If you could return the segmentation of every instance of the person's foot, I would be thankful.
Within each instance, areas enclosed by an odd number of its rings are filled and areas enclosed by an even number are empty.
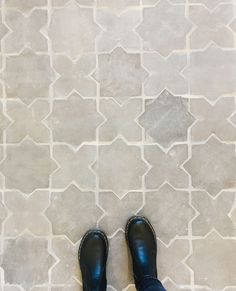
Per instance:
[[[125,230],[127,242],[129,247],[132,259],[134,279],[136,284],[140,283],[143,278],[148,277],[157,278],[157,269],[156,264],[157,248],[156,237],[155,232],[151,224],[147,218],[139,216],[134,216],[129,219],[126,226],[126,232]]]
[[[85,291],[105,291],[107,286],[106,273],[106,265],[108,254],[108,241],[106,235],[102,231],[98,230],[89,230],[84,236],[81,242],[79,250],[79,261],[82,275],[83,289]]]

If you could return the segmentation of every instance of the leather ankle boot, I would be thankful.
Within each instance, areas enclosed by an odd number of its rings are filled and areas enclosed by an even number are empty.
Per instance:
[[[147,218],[139,216],[134,216],[129,219],[126,226],[126,237],[132,258],[134,279],[136,286],[146,277],[157,278],[157,270],[156,263],[157,249],[156,236],[153,228],[151,224]]]
[[[98,230],[91,230],[86,233],[83,238],[80,245],[79,254],[79,261],[82,275],[83,287],[83,291],[105,291],[107,287],[106,272],[106,265],[108,254],[108,241],[106,235],[102,231]]]

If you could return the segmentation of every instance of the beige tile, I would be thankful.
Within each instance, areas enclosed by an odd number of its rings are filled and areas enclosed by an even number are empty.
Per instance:
[[[219,47],[214,44],[212,44],[203,51],[196,51],[191,53],[190,56],[189,66],[183,71],[184,76],[188,79],[190,87],[190,91],[191,95],[205,96],[208,100],[213,101],[217,100],[218,97],[230,94],[235,91],[236,77],[236,70],[234,65],[236,62],[236,54],[234,50],[228,51],[224,51]],[[211,82],[211,86],[209,86],[209,75],[214,82]]]
[[[4,234],[7,236],[15,236],[20,234],[27,230],[34,234],[38,236],[44,236],[50,234],[50,226],[48,221],[43,214],[49,204],[49,193],[45,191],[35,191],[29,198],[19,192],[13,191],[11,192],[5,192],[5,197],[4,201],[6,206],[9,210],[10,214],[5,222],[4,229]]]
[[[122,199],[119,199],[114,193],[110,192],[100,192],[99,195],[99,204],[105,212],[105,214],[99,223],[99,227],[101,227],[108,235],[112,235],[120,229],[125,230],[126,222],[131,216],[136,214],[142,205],[143,199],[141,192],[130,192],[125,195]]]
[[[177,239],[171,243],[168,247],[160,241],[157,242],[158,248],[158,256],[157,254],[158,262],[158,278],[162,281],[167,278],[171,279],[175,284],[180,285],[190,285],[190,278],[191,274],[190,271],[184,262],[188,256],[190,252],[190,243],[186,240],[181,240]]]
[[[230,286],[236,285],[235,271],[235,261],[234,252],[236,245],[235,240],[226,240],[222,238],[216,233],[213,232],[205,238],[198,239],[193,241],[193,253],[190,257],[187,262],[189,266],[193,269],[195,278],[195,285],[205,285],[209,286],[213,290],[221,290],[225,287],[229,285]],[[209,270],[214,270],[214,272],[209,272]]]
[[[137,7],[140,5],[140,0],[118,0],[120,1],[114,0],[98,0],[97,3],[98,7],[101,8],[106,8],[118,14],[119,14],[128,8],[132,8]]]
[[[5,21],[7,25],[10,29],[10,33],[7,36],[5,42],[5,48],[6,52],[10,53],[14,53],[19,52],[26,47],[32,48],[30,49],[43,52],[48,50],[48,45],[46,37],[41,33],[41,29],[47,24],[47,20],[48,16],[46,10],[38,9],[34,9],[30,14],[26,15],[22,14],[19,10],[6,10]]]
[[[58,235],[65,235],[74,243],[80,240],[83,235],[88,229],[96,227],[97,220],[101,217],[102,211],[95,203],[95,193],[86,191],[83,192],[73,185],[71,185],[63,192],[53,192],[51,195],[51,203],[49,207],[46,211],[46,214],[52,224],[53,234]]]
[[[147,78],[144,83],[144,89],[145,95],[150,96],[156,96],[160,94],[166,88],[172,92],[176,94],[187,94],[188,84],[186,80],[183,76],[181,72],[187,64],[187,54],[183,53],[176,52],[165,58],[156,52],[150,52],[143,55],[143,61],[144,67],[148,70],[149,74]]]
[[[141,65],[141,58],[140,54],[136,53],[128,53],[124,50],[122,48],[118,47],[109,54],[100,54],[98,58],[98,67],[93,77],[99,82],[100,86],[100,97],[112,97],[116,99],[119,103],[124,103],[129,97],[140,96],[142,93],[142,84],[148,74]]]
[[[228,27],[228,25],[231,21],[233,17],[233,12],[232,5],[228,4],[219,6],[212,11],[209,11],[206,6],[202,5],[193,5],[189,7],[189,14],[190,20],[197,26],[193,32],[190,37],[190,44],[191,48],[197,49],[204,48],[212,41],[218,45],[222,47],[234,47],[233,35],[232,31]]]
[[[6,187],[9,189],[17,189],[27,194],[33,191],[38,188],[49,188],[49,176],[57,167],[55,162],[51,159],[50,155],[49,146],[45,145],[39,145],[30,140],[24,140],[21,144],[17,145],[8,145],[6,157],[0,165],[0,169],[4,176],[6,180]]]
[[[8,143],[17,143],[21,142],[24,138],[28,136],[36,142],[40,143],[41,142],[49,142],[50,132],[43,122],[44,118],[49,114],[49,105],[48,101],[44,100],[37,100],[28,106],[18,100],[10,100],[7,104],[7,113],[13,121],[6,131],[6,139]]]
[[[166,154],[162,149],[156,145],[147,145],[144,149],[144,154],[145,160],[149,163],[151,167],[145,176],[146,188],[149,189],[156,189],[160,187],[163,183],[167,181],[175,187],[178,188],[188,188],[188,177],[187,173],[183,170],[181,166],[186,160],[188,156],[187,150],[187,146],[181,145],[173,146]]]
[[[4,2],[7,8],[16,8],[23,12],[28,12],[34,8],[35,7],[46,7],[47,3],[47,0],[12,0],[8,0]]]
[[[132,268],[129,260],[128,251],[125,239],[125,234],[121,231],[120,231],[111,239],[110,240],[110,251],[108,260],[107,273],[108,284],[112,285],[116,290],[121,290],[128,286],[132,281],[131,276],[132,272]]]
[[[118,135],[122,135],[126,140],[135,141],[140,141],[142,138],[142,130],[140,126],[136,120],[142,112],[142,100],[138,99],[131,99],[129,100],[121,106],[116,102],[110,98],[109,100],[105,99],[106,100],[101,100],[99,110],[106,119],[104,123],[100,126],[99,131],[99,139],[102,141],[111,141],[117,137]]]
[[[201,141],[205,140],[212,134],[216,134],[221,140],[226,141],[234,141],[236,138],[236,128],[229,122],[229,118],[234,111],[234,98],[224,98],[226,99],[221,99],[214,104],[215,105],[210,105],[207,101],[203,99],[199,99],[191,100],[191,111],[197,120],[197,121],[191,130],[192,139],[195,141]]]
[[[3,73],[3,78],[5,82],[6,86],[6,94],[8,98],[20,98],[24,103],[29,104],[36,98],[46,98],[49,94],[49,86],[55,77],[55,73],[50,66],[49,56],[45,54],[36,54],[33,50],[26,49],[18,55],[10,55],[6,57],[6,67]]]
[[[53,61],[53,66],[56,71],[59,75],[58,78],[53,85],[54,93],[54,97],[63,97],[68,96],[74,89],[80,94],[85,97],[92,97],[96,96],[97,90],[95,81],[91,78],[90,74],[94,71],[96,64],[96,59],[95,55],[89,54],[81,56],[77,61],[72,61],[68,56],[64,55],[60,55],[54,56]]]
[[[73,245],[68,239],[64,237],[62,238],[56,237],[58,238],[53,238],[52,243],[52,248],[58,260],[58,261],[52,269],[51,274],[52,284],[59,285],[61,284],[66,285],[73,285],[74,283],[75,278],[79,279],[80,275],[78,259],[78,245]]]
[[[143,13],[143,21],[137,29],[138,32],[143,39],[144,46],[144,50],[157,51],[162,55],[165,56],[169,55],[172,51],[176,50],[185,49],[186,45],[186,35],[190,30],[192,26],[189,21],[185,17],[184,6],[172,5],[166,0],[162,0],[157,3],[155,7],[144,8]]]
[[[68,54],[72,58],[76,58],[80,55],[84,53],[94,52],[95,48],[95,38],[101,30],[98,25],[94,23],[93,16],[93,10],[88,8],[80,7],[76,1],[70,1],[66,7],[60,8],[53,8],[52,13],[48,34],[51,39],[52,43],[52,48],[55,53],[64,53]],[[78,28],[83,27],[83,30]],[[65,22],[65,18],[67,21]]]
[[[142,177],[145,173],[147,169],[147,164],[142,160],[140,148],[137,146],[129,146],[121,139],[117,139],[110,145],[99,146],[99,158],[94,167],[95,171],[99,176],[99,188],[103,190],[109,190],[114,191],[120,198],[131,189],[134,190],[140,190],[142,186]]]
[[[87,145],[83,145],[79,150],[75,151],[67,145],[57,145],[59,146],[54,146],[53,151],[53,156],[59,167],[52,175],[52,188],[66,188],[70,183],[74,182],[82,189],[94,189],[96,185],[96,179],[95,175],[90,168],[95,160],[96,150],[96,146]]]
[[[136,33],[135,34],[134,28],[138,25],[141,20],[141,12],[136,9],[129,9],[124,12],[120,15],[117,15],[108,10],[104,9],[98,9],[97,11],[96,20],[104,30],[102,32],[98,38],[97,42],[98,50],[101,51],[110,51],[119,45],[128,50],[133,50],[140,49],[141,45],[140,39]],[[123,1],[119,1],[120,3]],[[98,3],[99,6],[99,0]]]
[[[74,146],[77,146],[84,142],[90,142],[96,140],[96,127],[101,124],[103,119],[100,114],[96,110],[96,104],[95,100],[88,99],[84,99],[76,93],[72,93],[66,100],[58,100],[54,101],[53,108],[51,113],[47,119],[48,125],[52,131],[54,141],[59,142],[65,142]]]
[[[235,193],[231,192],[227,192],[225,191],[220,194],[214,199],[209,195],[205,192],[192,192],[192,205],[199,213],[198,217],[196,217],[192,224],[192,230],[194,235],[199,236],[204,236],[213,229],[223,236],[235,236],[236,232],[236,229],[231,220],[229,216],[230,213],[235,200]]]
[[[17,284],[23,287],[25,291],[29,291],[33,286],[41,284],[46,284],[49,282],[48,271],[49,269],[55,261],[53,257],[48,251],[48,241],[43,238],[35,238],[29,235],[25,235],[19,237],[5,240],[1,266],[4,270],[4,274],[5,282],[11,284]]]
[[[195,188],[207,190],[210,195],[214,196],[223,189],[229,189],[234,188],[236,184],[235,175],[236,168],[236,164],[235,149],[233,144],[227,144],[223,143],[216,138],[212,136],[206,143],[198,145],[194,145],[192,148],[192,156],[189,161],[184,164],[184,168],[189,172],[192,177],[192,183]]]
[[[165,183],[159,190],[151,192],[146,192],[146,203],[140,213],[148,217],[153,225],[155,229],[157,237],[160,238],[163,243],[168,243],[177,236],[188,236],[188,225],[190,221],[194,216],[195,212],[189,203],[189,193],[186,191],[179,191],[175,190],[169,185]]]
[[[175,142],[182,142],[186,141],[187,137],[187,131],[189,126],[194,122],[194,118],[188,111],[188,103],[187,99],[182,98],[179,96],[173,96],[169,91],[165,90],[156,99],[146,100],[145,112],[141,115],[139,119],[139,123],[145,128],[146,138],[147,141],[155,142],[159,143],[162,147],[169,147]]]

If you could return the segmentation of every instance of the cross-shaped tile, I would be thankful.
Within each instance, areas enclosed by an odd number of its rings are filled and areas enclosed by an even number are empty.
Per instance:
[[[194,191],[192,194],[192,204],[199,213],[199,214],[194,220],[192,224],[193,234],[197,236],[204,236],[214,228],[220,234],[223,236],[233,236],[236,234],[236,230],[234,225],[232,221],[229,216],[229,214],[232,208],[233,204],[235,200],[235,193],[229,192],[224,191],[215,198],[211,197],[210,195],[203,191]]]
[[[105,99],[100,101],[100,106],[99,110],[106,118],[106,120],[99,129],[99,137],[101,141],[112,141],[116,136],[121,135],[127,139],[125,140],[135,141],[139,141],[142,136],[142,131],[139,125],[136,120],[142,111],[142,101],[139,99],[131,99],[126,102],[122,106],[113,100],[109,100]]]
[[[47,40],[40,30],[47,24],[47,11],[40,9],[33,10],[30,14],[26,15],[22,14],[19,10],[12,10],[10,9],[6,11],[5,21],[11,30],[10,34],[7,35],[5,42],[6,52],[13,53],[20,52],[23,48],[28,47],[35,51],[47,51],[48,46],[47,44]]]
[[[74,89],[80,94],[85,97],[92,97],[96,96],[96,84],[94,80],[90,76],[90,75],[94,69],[96,64],[96,60],[94,56],[89,54],[81,56],[78,60],[73,61],[69,58],[67,56],[63,55],[54,56],[53,61],[53,67],[60,75],[54,84],[53,83],[54,95],[56,97],[64,97],[71,93]]]
[[[144,83],[144,91],[147,96],[154,96],[158,95],[165,89],[169,90],[175,94],[183,94],[187,93],[187,83],[186,79],[182,76],[181,72],[185,67],[187,63],[186,53],[173,53],[167,58],[162,57],[159,53],[145,53],[143,57],[143,63],[144,67],[148,70],[149,74],[147,78]]]
[[[58,260],[56,264],[52,269],[51,274],[52,280],[52,284],[60,284],[67,285],[72,284],[74,279],[72,278],[76,278],[78,279],[80,274],[79,269],[78,259],[77,257],[78,249],[78,245],[74,245],[65,237],[57,237],[52,239],[52,249],[56,256],[57,256]]]
[[[97,43],[98,41],[98,51],[110,51],[119,45],[126,49],[140,49],[140,40],[138,34],[133,30],[141,20],[141,14],[139,10],[128,10],[119,16],[116,15],[107,10],[101,9],[97,11],[96,20],[102,27],[104,29],[98,38]]]
[[[5,195],[5,203],[10,212],[10,214],[7,219],[5,223],[4,229],[5,235],[10,236],[15,236],[21,234],[23,231],[27,230],[34,234],[39,236],[49,234],[50,230],[50,226],[48,221],[43,214],[49,204],[49,193],[46,191],[42,191],[38,190],[28,197],[16,191],[6,192]]]
[[[177,284],[186,285],[190,285],[190,272],[184,263],[184,261],[190,253],[190,243],[186,240],[175,239],[168,247],[160,241],[157,242],[158,248],[158,273],[160,281],[166,279],[164,278],[169,278]]]
[[[233,12],[232,5],[228,4],[224,4],[226,5],[221,5],[212,11],[209,11],[205,6],[201,5],[190,5],[189,10],[189,15],[190,19],[196,26],[190,37],[190,47],[196,49],[205,48],[208,43],[212,41],[218,45],[222,47],[234,47],[234,37],[232,32],[227,26],[233,18]]]
[[[190,103],[190,110],[197,120],[197,121],[191,130],[192,139],[195,141],[202,141],[207,139],[213,133],[217,135],[221,140],[226,141],[234,141],[236,138],[236,128],[227,120],[234,111],[234,98],[225,98],[223,99],[219,99],[215,105],[210,105],[206,100],[202,99],[192,99]]]
[[[183,145],[178,145],[174,146],[166,153],[161,150],[159,146],[155,145],[147,145],[144,150],[145,156],[146,161],[151,165],[151,168],[145,176],[146,186],[147,189],[157,189],[162,184],[167,181],[175,187],[178,188],[186,188],[188,185],[188,175],[181,167],[184,162],[188,157],[187,146]]]
[[[68,186],[71,182],[76,182],[78,186],[82,189],[93,189],[95,186],[95,177],[94,173],[90,169],[91,164],[94,162],[96,151],[96,147],[89,145],[84,145],[76,151],[70,147],[66,145],[59,145],[53,147],[53,154],[55,161],[59,164],[59,168],[53,173],[52,178],[52,188],[64,188]]]
[[[48,142],[50,134],[49,130],[42,121],[48,115],[49,111],[49,105],[48,101],[44,100],[37,100],[29,106],[28,106],[21,102],[17,100],[11,100],[7,102],[7,113],[13,120],[12,124],[8,127],[7,131],[6,139],[7,137],[7,142],[12,143],[18,143],[24,139],[27,135],[31,138],[36,142]]]
[[[99,195],[99,204],[104,210],[105,214],[99,223],[100,227],[106,231],[108,235],[112,235],[119,229],[124,229],[127,221],[131,215],[135,215],[142,205],[143,198],[141,192],[129,192],[121,199],[117,197],[114,193],[110,192],[100,192]]]

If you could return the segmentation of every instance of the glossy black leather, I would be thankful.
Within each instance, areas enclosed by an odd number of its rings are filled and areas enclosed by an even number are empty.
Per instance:
[[[80,246],[79,253],[79,261],[82,275],[83,287],[83,291],[105,291],[107,287],[106,272],[106,265],[108,253],[108,241],[106,235],[101,231],[97,230],[93,230],[86,233],[83,238]]]
[[[127,241],[130,251],[132,259],[133,267],[133,272],[136,286],[146,277],[157,278],[156,255],[157,257],[157,246],[155,233],[150,223],[146,218],[139,216],[134,216],[129,219],[126,226],[126,237]]]

